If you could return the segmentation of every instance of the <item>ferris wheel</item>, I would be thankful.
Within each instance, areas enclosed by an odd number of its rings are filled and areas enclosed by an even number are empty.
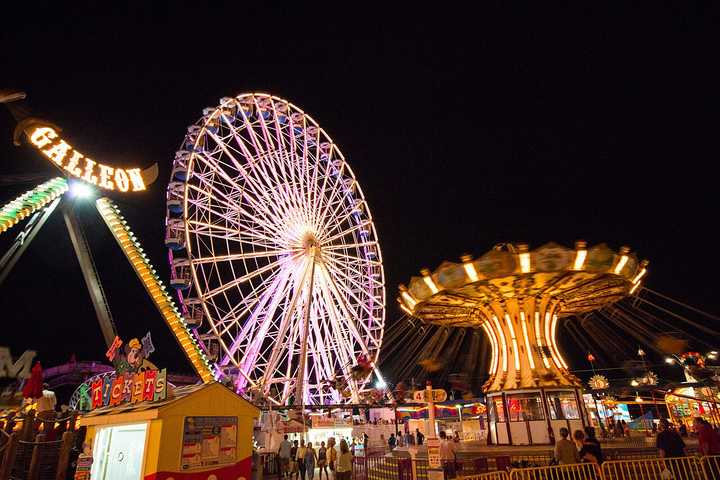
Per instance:
[[[237,391],[260,396],[277,404],[326,404],[361,401],[368,388],[383,336],[385,295],[382,258],[372,217],[359,184],[339,148],[309,115],[286,100],[266,94],[254,93],[222,98],[218,107],[205,108],[199,121],[189,127],[180,151],[176,153],[167,194],[166,244],[170,250],[172,287],[177,288],[187,323],[221,376],[232,379]]]

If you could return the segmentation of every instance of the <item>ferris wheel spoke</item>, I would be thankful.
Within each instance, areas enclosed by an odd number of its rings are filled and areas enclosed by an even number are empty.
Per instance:
[[[264,296],[260,293],[267,289],[273,290],[273,283],[278,280],[283,269],[278,269],[267,277],[263,282],[258,285],[251,291],[239,302],[227,303],[232,306],[229,311],[220,314],[219,309],[216,307],[219,313],[217,321],[218,325],[224,325],[235,322],[237,323],[249,313],[250,313],[255,306],[260,300]]]
[[[264,215],[271,213],[262,204],[262,202],[258,202],[255,198],[247,193],[246,189],[244,189],[231,178],[227,174],[224,170],[219,168],[216,166],[217,171],[222,178],[239,191],[245,192],[244,197],[256,210],[259,213],[263,213],[264,220],[262,221],[258,219],[246,209],[241,210],[244,216],[245,215],[272,231],[276,231],[278,234],[277,228]],[[198,153],[197,157],[211,164],[208,157]],[[249,181],[251,177],[244,177]],[[253,183],[248,181],[249,185]]]
[[[227,173],[225,169],[219,168],[219,162],[215,160],[217,166],[215,168],[224,180],[239,191],[243,193],[244,198],[267,220],[266,214],[273,215],[269,208],[274,208],[275,204],[268,197],[267,186],[263,186],[258,183],[255,176],[249,174],[246,170],[224,143],[220,145],[224,153],[232,160],[234,168],[241,173],[242,178],[252,191],[253,195],[249,194],[248,189],[244,189],[232,178]],[[207,163],[212,166],[211,157],[197,153],[197,156]],[[237,135],[233,132],[238,143],[242,142]],[[217,140],[217,136],[211,133],[211,136]],[[252,155],[246,158],[253,159]],[[250,162],[251,168],[254,162]],[[273,212],[276,215],[280,212]],[[261,175],[260,178],[266,178]],[[261,197],[264,201],[260,201]],[[247,213],[247,208],[244,212]]]
[[[339,291],[337,284],[323,264],[321,270],[328,284],[330,292],[334,294],[338,304],[345,315],[345,324],[347,325],[355,340],[361,347],[365,355],[371,360],[370,350],[360,334],[355,323],[354,318],[356,317],[348,306],[346,300]],[[366,330],[372,341],[376,342],[374,337],[368,329],[364,322],[360,322]]]
[[[352,348],[353,341],[345,335],[349,332],[344,331],[342,327],[345,323],[341,319],[342,316],[336,308],[335,301],[328,288],[327,282],[323,281],[320,284],[325,299],[323,303],[326,307],[332,321],[329,323],[334,332],[337,347],[337,352],[341,358],[340,368],[350,388],[353,402],[359,401],[358,386],[352,375],[349,367],[357,363],[354,352]]]
[[[374,319],[374,315],[372,311],[367,307],[366,302],[357,297],[352,291],[353,290],[342,282],[337,282],[333,284],[338,290],[338,294],[341,291],[346,295],[354,300],[368,316],[369,319]],[[360,322],[364,329],[375,345],[375,346],[379,347],[378,341],[377,341],[372,333],[364,322]],[[357,286],[359,284],[353,283]],[[338,274],[337,270],[334,271]],[[329,270],[327,273],[330,274]]]
[[[269,237],[260,233],[256,232],[250,227],[235,221],[229,221],[237,226],[233,229],[219,225],[192,220],[187,220],[186,224],[198,227],[197,229],[188,229],[193,233],[200,235],[228,240],[232,240],[240,244],[245,243],[267,248],[268,243],[274,247],[282,247],[276,238]],[[230,237],[219,235],[215,235],[212,231],[226,232]],[[245,237],[251,237],[258,242],[253,242],[247,238],[240,239],[241,234]]]
[[[354,284],[360,289],[364,283],[360,283],[357,278],[365,279],[368,283],[372,283],[375,288],[383,287],[384,285],[381,280],[374,278],[368,274],[367,270],[359,270],[358,267],[357,262],[350,262],[348,261],[325,257],[326,261],[326,264],[331,265],[335,271],[347,281]],[[343,272],[343,268],[347,270],[354,276],[351,276]],[[365,268],[367,265],[363,263],[362,267]]]
[[[282,341],[285,336],[287,328],[289,324],[289,319],[295,312],[300,294],[304,291],[304,287],[313,264],[311,261],[306,259],[304,271],[299,286],[295,288],[289,307],[286,311],[282,318],[281,323],[278,329],[278,336],[274,345],[261,383],[264,385],[268,382],[268,376],[274,375],[275,368],[277,367],[278,357],[283,347]]]
[[[378,245],[376,241],[368,241],[364,242],[348,244],[326,245],[321,246],[324,253],[329,251],[338,250],[343,250],[355,248],[370,247],[377,247]]]
[[[278,289],[277,294],[273,295],[268,307],[263,316],[262,309],[256,309],[248,323],[252,322],[253,326],[254,338],[248,345],[239,366],[242,371],[249,373],[254,367],[256,363],[263,343],[267,340],[266,337],[275,319],[275,313],[279,305],[286,299],[289,292],[288,283],[289,274],[284,276],[282,284]],[[230,350],[228,354],[233,356],[235,352]],[[262,314],[262,319],[259,319]]]
[[[362,222],[336,234],[329,238],[325,237],[322,240],[323,243],[330,243],[349,234],[357,231],[365,227],[372,225],[372,223],[369,219]]]
[[[326,219],[330,218],[329,214],[331,205],[335,202],[335,198],[342,190],[342,178],[348,178],[343,176],[342,172],[344,165],[344,161],[337,173],[335,180],[328,195],[327,194],[328,200],[322,213],[321,218]],[[344,201],[340,197],[339,202]]]
[[[260,251],[247,253],[242,253],[222,255],[203,257],[193,257],[193,263],[200,264],[222,262],[260,258],[266,258],[297,254],[299,249],[290,249],[288,250]]]
[[[279,259],[257,270],[247,274],[223,285],[212,290],[204,295],[202,299],[207,300],[229,289],[239,285],[259,275],[277,268],[291,261],[300,255],[299,254],[292,257],[287,257]]]
[[[312,349],[314,354],[319,356],[316,360],[316,367],[322,366],[325,374],[325,378],[330,378],[334,374],[334,370],[330,365],[331,363],[328,357],[329,352],[333,351],[327,343],[327,338],[321,332],[320,327],[320,323],[328,323],[321,321],[325,316],[321,310],[324,306],[322,302],[322,294],[320,290],[316,288],[315,292],[316,298],[313,303],[315,312],[311,326],[311,331],[314,335],[313,347]]]
[[[327,253],[339,261],[368,265],[377,267],[381,267],[382,263],[378,261],[370,260],[366,259],[363,257],[344,254],[336,250],[329,250],[323,249],[323,253]]]

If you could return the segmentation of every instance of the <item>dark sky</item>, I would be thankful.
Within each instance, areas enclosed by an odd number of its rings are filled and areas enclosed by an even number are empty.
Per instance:
[[[416,2],[412,12],[382,9],[312,11],[299,1],[292,7],[225,9],[188,10],[173,2],[142,2],[105,12],[76,1],[53,7],[36,1],[26,10],[3,9],[0,32],[0,86],[25,89],[34,112],[59,124],[79,150],[109,164],[160,164],[160,179],[147,193],[115,197],[158,269],[168,278],[163,240],[164,192],[172,158],[188,126],[223,96],[262,90],[288,99],[310,113],[341,147],[359,179],[375,218],[385,262],[389,320],[400,317],[394,301],[397,286],[419,271],[468,252],[478,256],[501,241],[525,241],[536,247],[550,240],[571,246],[577,238],[618,247],[626,243],[650,262],[649,287],[712,312],[720,312],[715,280],[720,264],[716,243],[718,131],[717,11],[701,5],[686,8],[546,9],[516,10],[487,8],[483,11],[424,9]],[[0,345],[9,345],[15,354],[34,348],[47,366],[66,360],[74,351],[80,359],[102,359],[105,347],[60,215],[53,217],[0,289]],[[159,350],[155,362],[178,372],[190,369],[106,228],[92,208],[80,211],[121,336],[128,338],[152,331]],[[21,173],[50,178],[55,173],[49,163],[29,147],[13,148],[10,137],[14,124],[7,112],[0,111],[0,177]],[[32,184],[1,185],[0,200],[5,201]],[[13,234],[0,235],[3,251]]]

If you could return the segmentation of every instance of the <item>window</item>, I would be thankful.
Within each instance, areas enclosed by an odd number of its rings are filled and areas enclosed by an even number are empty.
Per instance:
[[[510,421],[525,421],[544,420],[545,418],[542,406],[542,399],[538,392],[520,393],[507,395],[507,406]]]
[[[490,422],[504,422],[506,421],[504,408],[501,395],[488,400],[489,402]]]
[[[580,416],[575,394],[574,392],[566,391],[557,391],[553,392],[546,392],[550,415],[551,420],[566,420],[579,419]]]

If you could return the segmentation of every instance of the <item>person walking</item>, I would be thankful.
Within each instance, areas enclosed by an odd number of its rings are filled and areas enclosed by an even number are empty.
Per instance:
[[[346,441],[343,439],[340,443],[340,453],[338,459],[336,468],[337,474],[337,480],[350,480],[352,472],[352,454],[351,454]]]
[[[290,472],[290,479],[296,479],[298,474],[297,452],[298,448],[298,441],[294,440],[291,448],[290,455],[290,466],[289,464]]]
[[[418,428],[416,428],[416,444],[418,445],[422,445],[424,440],[424,434],[420,432]]]
[[[280,470],[280,474],[281,478],[289,477],[290,469],[289,470],[292,445],[288,440],[288,435],[284,434],[283,440],[280,444],[278,452],[279,464]]]
[[[304,439],[300,439],[300,444],[297,450],[296,459],[298,466],[299,480],[305,480],[306,468],[305,462],[305,458],[307,447],[306,447]]]
[[[455,452],[456,448],[454,443],[449,440],[445,431],[441,430],[439,434],[440,438],[440,457],[445,474],[445,478],[455,478]]]
[[[597,451],[598,459],[598,463],[602,464],[604,460],[601,445],[599,441],[596,437],[595,429],[591,426],[587,426],[584,428],[585,436],[585,444],[591,444],[595,446]]]
[[[591,442],[586,442],[586,434],[581,430],[576,430],[573,434],[573,439],[578,450],[578,456],[581,462],[586,463],[592,463],[601,464],[601,454],[595,444]]]
[[[388,440],[388,446],[391,451],[394,450],[397,444],[397,440],[394,433],[391,433],[391,434]]]
[[[557,464],[562,465],[579,463],[579,459],[578,450],[573,442],[568,439],[569,435],[569,430],[563,426],[559,431],[561,439],[556,442],[554,450],[554,455],[553,457]]]
[[[323,470],[326,475],[326,479],[329,480],[329,474],[327,470],[327,450],[325,446],[325,442],[321,442],[320,448],[318,449],[317,456],[317,463],[319,475],[319,480],[322,480],[322,476]]]
[[[317,459],[316,451],[312,447],[312,443],[308,441],[304,457],[305,473],[308,480],[313,480],[314,476],[314,472]]]
[[[335,480],[337,476],[336,474],[337,452],[336,447],[335,449],[336,442],[334,437],[330,437],[328,440],[328,444],[327,448],[328,452],[328,460],[330,472],[332,472],[333,478]]]
[[[656,438],[656,447],[661,458],[676,457],[682,457],[686,455],[686,445],[678,433],[671,429],[668,420],[663,418],[659,423],[659,432]]]
[[[704,456],[715,455],[720,455],[720,434],[717,433],[707,421],[700,417],[696,417],[694,420],[694,428],[698,438],[698,445],[699,453]]]

